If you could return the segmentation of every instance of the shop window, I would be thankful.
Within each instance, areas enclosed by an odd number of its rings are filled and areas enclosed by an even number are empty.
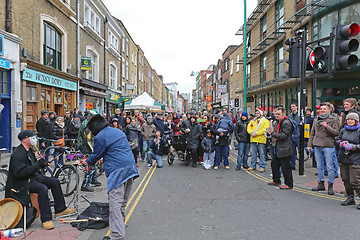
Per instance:
[[[29,101],[35,101],[37,100],[36,95],[36,87],[34,86],[26,86],[26,100]]]
[[[262,83],[266,81],[266,53],[265,53],[260,56],[260,83]]]
[[[49,89],[41,89],[40,100],[41,111],[45,110],[50,111],[51,111],[51,90]]]
[[[360,89],[357,85],[357,87],[347,88],[346,91],[346,96],[360,98],[359,95],[360,97]]]
[[[55,104],[61,104],[62,102],[62,92],[60,92],[56,91],[54,96],[54,100]]]
[[[72,108],[72,93],[65,92],[64,95],[64,109],[67,110],[71,110]]]
[[[261,19],[260,25],[261,24],[260,29],[261,33],[260,31],[260,39],[261,41],[266,38],[267,34],[267,15],[265,14]]]
[[[45,65],[56,69],[61,70],[62,63],[61,58],[62,60],[62,48],[61,50],[62,41],[60,32],[55,29],[54,27],[49,24],[45,22],[44,23],[44,31],[43,52],[43,64]]]
[[[275,78],[277,78],[283,75],[283,42],[279,42],[275,47]]]
[[[0,87],[1,92],[0,93],[2,94],[6,94],[6,95],[10,94],[10,71],[0,71],[0,80],[1,86],[0,84],[1,89]]]

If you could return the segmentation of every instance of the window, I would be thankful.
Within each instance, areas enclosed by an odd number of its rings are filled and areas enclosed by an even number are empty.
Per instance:
[[[126,63],[126,80],[129,80],[129,64],[127,60]]]
[[[278,0],[276,3],[275,10],[276,8],[275,22],[276,20],[276,29],[278,29],[284,22],[284,0]]]
[[[10,71],[0,71],[0,91],[0,95],[3,94],[10,95]]]
[[[224,72],[228,70],[229,68],[228,64],[229,65],[228,59],[226,59],[224,63]]]
[[[246,65],[246,72],[247,80],[246,87],[252,86],[251,85],[251,65],[250,63]]]
[[[137,56],[135,54],[134,59],[134,63],[136,67],[137,64]]]
[[[233,73],[233,59],[231,59],[230,68],[230,75],[234,74]]]
[[[89,70],[87,71],[88,75],[88,77],[86,77],[90,80],[99,82],[98,81],[97,76],[97,56],[94,52],[90,51],[88,51],[87,54],[87,56],[91,58],[91,70]]]
[[[62,56],[61,45],[62,45],[60,32],[58,31],[48,23],[44,22],[44,31],[43,52],[43,64],[50,67],[57,69],[61,71],[62,64],[61,63]]]
[[[260,31],[260,37],[261,41],[266,38],[267,34],[267,15],[265,14],[261,19],[260,25],[261,24],[260,29],[261,33]]]
[[[277,78],[283,75],[283,42],[279,42],[275,47],[275,78]]]
[[[125,52],[125,38],[123,38],[121,39],[122,43],[122,52],[126,53]]]
[[[134,63],[134,52],[132,51],[131,55],[132,63]]]
[[[85,3],[84,12],[85,10],[84,17],[84,25],[89,27],[98,34],[100,34],[100,19],[98,15],[97,15],[93,9],[86,4]]]
[[[112,88],[116,89],[116,80],[117,76],[116,71],[116,65],[115,67],[114,63],[110,63],[109,70],[110,71],[109,74],[109,86]]]
[[[247,56],[250,56],[251,48],[251,32],[248,32],[246,41],[247,47],[246,45],[246,50]]]
[[[125,63],[123,59],[121,63],[122,65],[122,77],[125,78]]]
[[[266,81],[266,53],[265,53],[260,56],[260,83],[262,83]]]
[[[36,93],[36,87],[34,86],[26,86],[26,100],[29,101],[35,101],[37,100]]]
[[[118,51],[118,39],[110,30],[108,33],[108,47],[111,47],[117,51]]]
[[[126,55],[129,56],[129,39],[126,39],[126,48],[125,46]]]
[[[238,54],[236,57],[236,64],[235,62],[236,66],[236,72],[239,72],[240,68],[240,58]]]

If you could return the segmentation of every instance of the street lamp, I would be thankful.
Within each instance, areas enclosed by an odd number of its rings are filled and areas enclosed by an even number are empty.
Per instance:
[[[192,71],[190,75],[190,76],[194,76],[197,75],[196,79],[197,81],[197,87],[198,95],[197,99],[198,97],[197,106],[197,111],[199,111],[199,104],[200,100],[199,95],[199,86],[200,78],[199,80],[200,72],[201,71],[197,72]]]

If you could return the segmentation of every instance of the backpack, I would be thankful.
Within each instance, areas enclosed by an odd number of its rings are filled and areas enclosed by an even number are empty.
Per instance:
[[[292,136],[291,138],[293,142],[297,142],[299,141],[300,133],[299,129],[297,125],[296,121],[295,121],[291,119],[289,119],[293,126],[293,131]]]
[[[77,218],[77,220],[84,219],[89,219],[89,221],[85,222],[75,222],[71,223],[72,226],[78,228],[78,230],[82,231],[86,229],[101,229],[107,227],[109,224],[109,204],[107,203],[95,202],[91,202],[89,207],[86,208]],[[97,218],[100,220],[93,220]]]

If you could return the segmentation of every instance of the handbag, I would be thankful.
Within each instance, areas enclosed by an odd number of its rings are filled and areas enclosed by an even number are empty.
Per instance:
[[[65,142],[64,131],[63,129],[63,137],[62,138],[57,140],[58,141],[53,143],[55,144],[53,145],[61,147],[65,146]]]
[[[139,147],[139,143],[137,138],[135,138],[135,139],[129,142],[130,148],[133,150]]]

